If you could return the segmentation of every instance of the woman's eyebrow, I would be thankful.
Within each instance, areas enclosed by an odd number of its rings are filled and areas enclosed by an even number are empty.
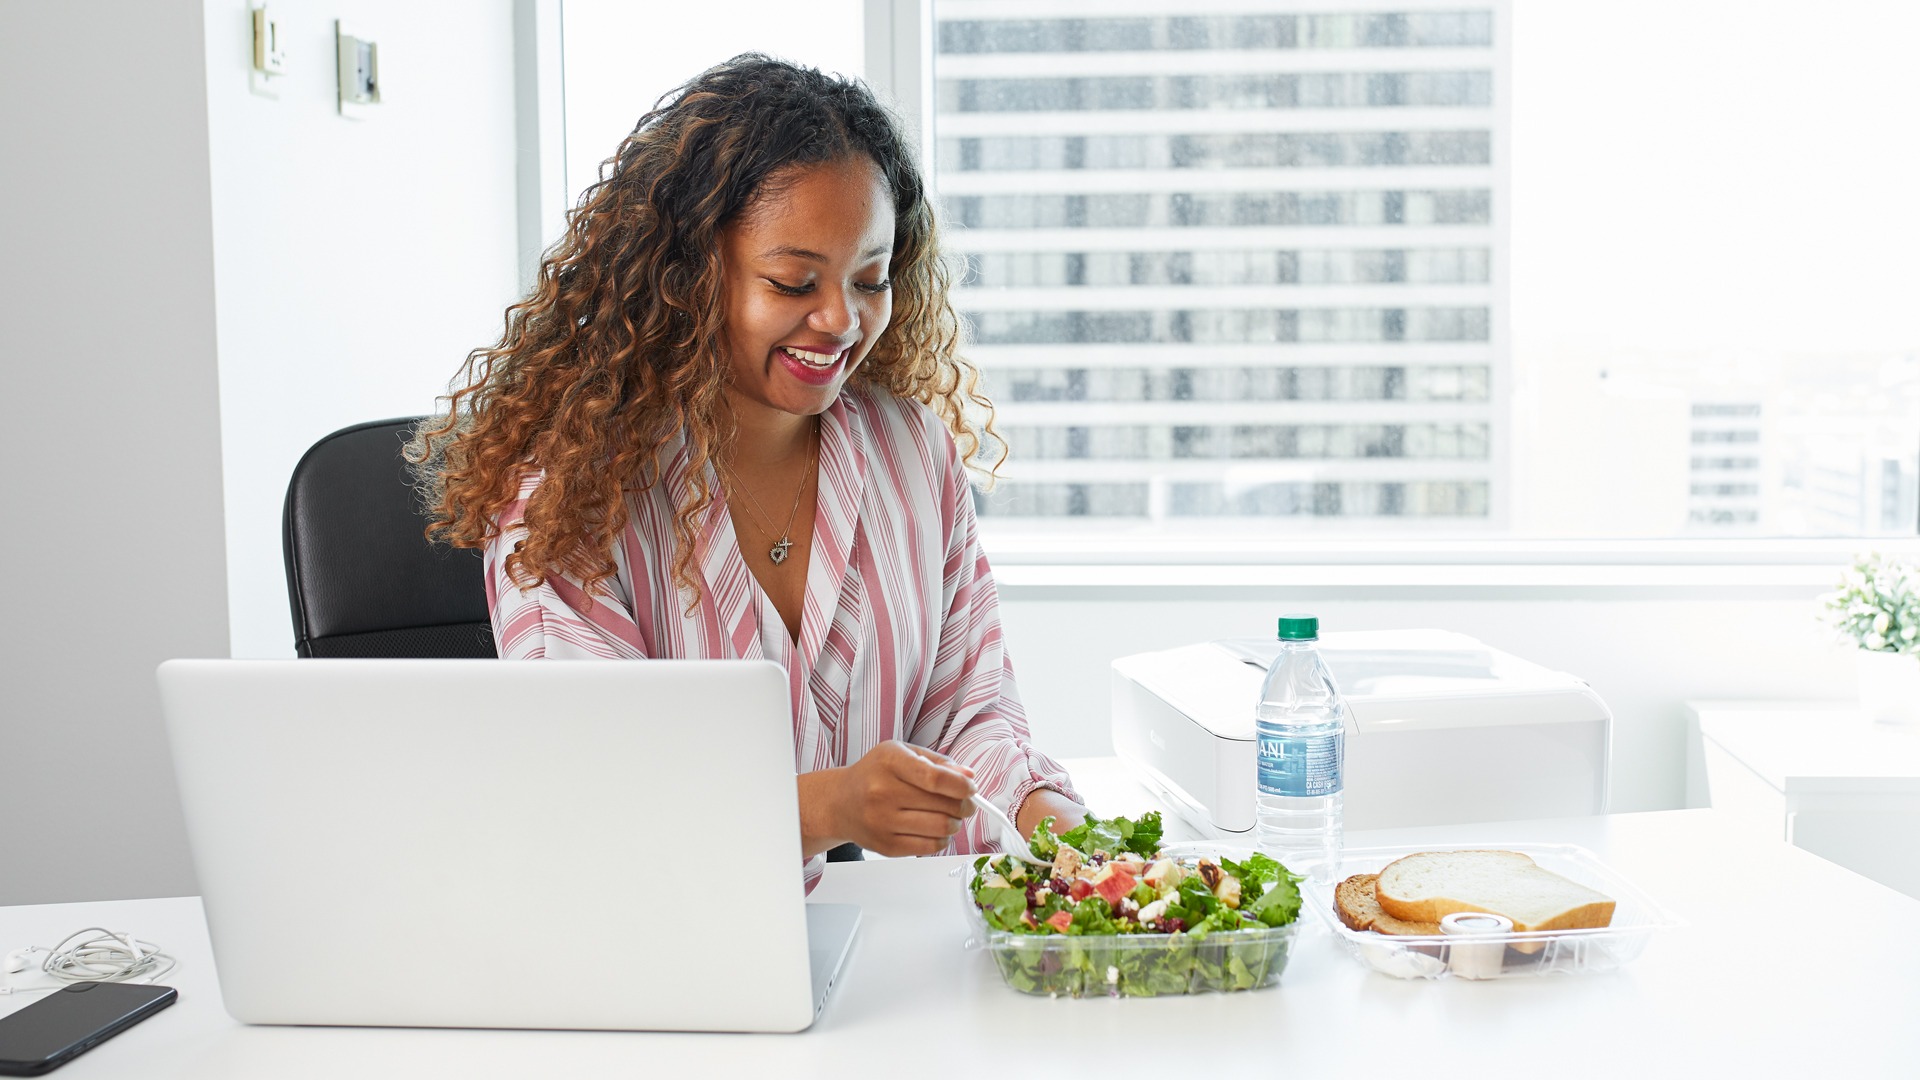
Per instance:
[[[791,246],[781,246],[762,252],[761,258],[768,259],[788,257],[823,263],[830,261],[826,256],[808,249]],[[871,249],[860,255],[863,260],[890,253],[891,245],[882,244]]]

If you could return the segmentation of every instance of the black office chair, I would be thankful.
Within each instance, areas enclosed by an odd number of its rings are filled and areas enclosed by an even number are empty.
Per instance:
[[[487,606],[481,552],[428,543],[407,463],[399,452],[421,418],[401,418],[360,424],[337,431],[316,443],[296,465],[287,493],[283,522],[283,543],[297,654],[301,657],[494,658],[497,653]],[[863,850],[851,843],[829,850],[828,861],[861,861]]]
[[[302,657],[489,658],[497,656],[485,595],[481,552],[428,543],[402,448],[419,418],[401,418],[354,425],[317,441],[296,466],[287,492],[283,522],[283,543],[297,654]]]

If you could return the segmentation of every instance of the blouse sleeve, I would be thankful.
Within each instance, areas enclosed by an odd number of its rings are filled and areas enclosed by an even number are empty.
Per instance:
[[[505,560],[528,534],[522,519],[527,500],[542,478],[537,472],[523,480],[517,501],[500,514],[501,531],[485,550],[485,581],[497,652],[502,659],[579,658],[645,658],[648,654],[618,577],[607,581],[611,590],[592,597],[576,582],[554,574],[538,586],[524,588],[506,572]]]
[[[1028,795],[1043,786],[1080,801],[1063,766],[1030,745],[1030,735],[1002,635],[996,587],[979,540],[971,489],[957,451],[950,439],[941,495],[947,533],[941,588],[942,617],[930,688],[910,726],[910,741],[930,747],[973,769],[979,793],[1013,818]],[[996,850],[994,834],[977,815],[969,819],[946,850],[950,853]]]

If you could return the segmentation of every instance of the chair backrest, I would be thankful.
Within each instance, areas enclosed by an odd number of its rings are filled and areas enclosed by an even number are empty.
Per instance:
[[[402,449],[419,418],[401,418],[354,425],[317,441],[295,467],[284,506],[283,543],[297,654],[302,657],[487,658],[497,656],[486,601],[481,552],[429,543]]]

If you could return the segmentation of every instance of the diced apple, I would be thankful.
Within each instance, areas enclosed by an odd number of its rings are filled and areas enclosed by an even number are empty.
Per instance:
[[[1184,874],[1178,864],[1173,859],[1163,858],[1150,865],[1143,876],[1143,880],[1157,891],[1164,892],[1170,887],[1177,887]]]
[[[1125,863],[1108,863],[1092,880],[1094,891],[1111,905],[1117,906],[1120,900],[1131,892],[1135,884],[1135,878],[1131,869]]]
[[[1069,888],[1069,898],[1076,903],[1094,894],[1095,890],[1091,880],[1084,878],[1074,878],[1071,882]]]
[[[1063,934],[1067,933],[1072,923],[1072,914],[1064,909],[1056,912],[1045,920],[1046,925]]]

